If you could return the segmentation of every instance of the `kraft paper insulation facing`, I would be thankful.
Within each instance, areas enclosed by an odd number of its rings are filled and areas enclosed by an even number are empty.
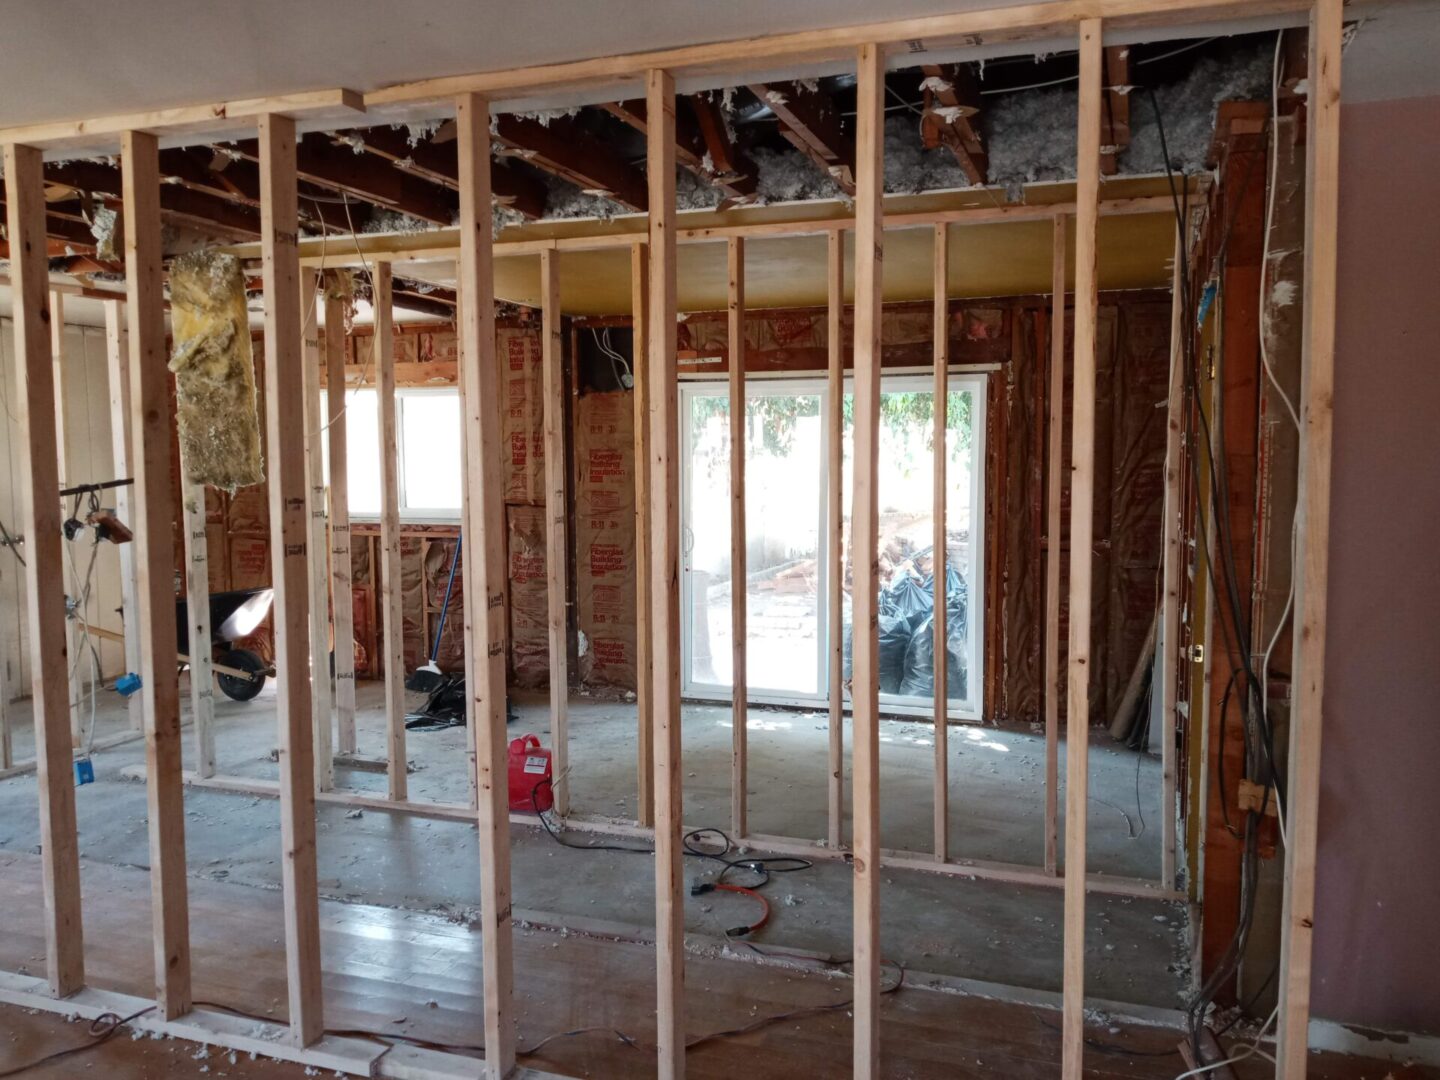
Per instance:
[[[1092,639],[1095,653],[1094,718],[1102,722],[1133,668],[1154,596],[1156,568],[1145,544],[1158,528],[1163,459],[1166,362],[1170,312],[1168,295],[1142,292],[1103,296],[1099,330],[1097,405],[1096,583]],[[1043,613],[1044,401],[1048,347],[1036,316],[1049,308],[1045,298],[952,303],[949,346],[954,364],[997,363],[989,405],[991,472],[1000,517],[987,517],[987,540],[1000,563],[986,572],[1000,609],[989,641],[998,676],[986,711],[993,719],[1033,720],[1039,717],[1041,670],[1039,647]],[[571,542],[574,552],[573,604],[580,637],[574,679],[585,687],[635,688],[635,572],[633,398],[629,392],[592,392],[574,398]],[[537,326],[499,329],[496,348],[504,371],[502,427],[512,670],[516,685],[542,687],[548,679],[547,608],[540,343]],[[456,528],[406,524],[402,556],[406,665],[413,669],[435,638]],[[220,565],[230,589],[269,583],[267,492],[263,483],[227,496],[212,491],[211,550],[228,552],[227,560],[212,560],[212,588]],[[824,310],[753,311],[746,327],[751,370],[823,370],[827,354]],[[883,321],[885,366],[928,366],[931,357],[929,304],[887,306]],[[366,525],[357,523],[353,545],[354,606],[361,672],[379,629],[371,623],[375,585]],[[396,334],[396,357],[419,362],[456,360],[453,331],[404,329]],[[680,327],[681,347],[724,356],[724,312],[692,314]],[[463,669],[463,566],[440,645],[438,663],[447,672]],[[353,363],[363,364],[369,345],[362,330],[351,341]],[[683,365],[723,379],[723,363]]]
[[[586,394],[578,400],[575,431],[576,493],[575,501],[577,598],[580,629],[584,635],[580,649],[579,674],[583,683],[632,690],[636,685],[636,550],[633,427],[634,400],[630,391]]]
[[[170,269],[172,332],[176,350],[168,366],[177,378],[177,423],[182,451],[192,482],[206,484],[231,492],[264,480],[256,390],[243,273],[238,259],[204,250],[177,257]]]

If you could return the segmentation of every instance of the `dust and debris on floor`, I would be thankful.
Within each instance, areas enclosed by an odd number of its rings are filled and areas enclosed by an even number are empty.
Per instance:
[[[1006,986],[1060,990],[1064,890],[888,867],[882,879],[882,912],[905,912],[905,918],[882,918],[882,948],[912,970]],[[471,823],[321,803],[317,811],[320,891],[332,899],[438,914],[472,925],[480,894],[474,827]],[[512,830],[514,908],[548,924],[594,922],[646,933],[653,929],[654,879],[648,841],[567,830],[570,844],[636,847],[637,853],[563,847],[538,827],[516,824]],[[963,726],[951,730],[952,858],[1040,862],[1042,852],[1044,746],[1031,732]],[[1087,908],[1087,992],[1099,999],[1174,1008],[1189,990],[1186,908],[1163,900],[1091,894]],[[815,840],[826,835],[825,717],[817,713],[755,709],[749,714],[751,830]],[[277,804],[271,797],[186,787],[186,856],[190,875],[244,888],[280,889],[282,862]],[[1098,745],[1092,747],[1091,870],[1152,878],[1158,875],[1158,760]],[[636,706],[621,699],[576,696],[570,710],[573,813],[601,817],[634,817]],[[76,789],[82,858],[141,868],[149,865],[145,786],[143,741],[96,754],[96,781]],[[767,891],[775,914],[752,942],[844,957],[851,948],[852,871],[844,861],[817,859],[807,871],[775,876]],[[933,731],[923,722],[887,719],[882,736],[883,845],[924,852],[929,839]],[[684,716],[685,822],[691,826],[728,822],[729,707],[690,703]],[[269,687],[252,703],[217,701],[217,746],[221,773],[259,781],[277,779],[275,697]],[[411,799],[465,805],[469,796],[465,731],[454,729],[408,735]],[[0,849],[34,853],[39,845],[37,794],[33,774],[0,782]],[[751,915],[752,902],[741,896],[711,893],[686,900],[687,931],[719,940]],[[359,684],[359,756],[383,756],[383,687]],[[532,732],[548,743],[548,707],[541,696],[516,696],[514,734]],[[336,768],[337,787],[383,798],[386,778],[378,772]],[[112,735],[127,723],[123,705],[106,697],[98,737]],[[17,705],[17,753],[30,753],[28,717],[23,703]],[[692,881],[714,879],[715,863],[688,858],[685,872]],[[187,765],[194,747],[186,728]]]

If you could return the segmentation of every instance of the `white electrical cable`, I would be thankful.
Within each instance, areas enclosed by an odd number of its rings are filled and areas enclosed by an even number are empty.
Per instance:
[[[1269,274],[1270,243],[1276,195],[1278,166],[1278,133],[1275,126],[1278,116],[1278,91],[1280,79],[1283,40],[1284,32],[1277,32],[1272,78],[1270,141],[1271,154],[1270,169],[1270,188],[1268,194],[1263,238],[1262,265],[1259,300],[1262,323],[1259,341],[1262,364],[1267,377],[1281,398],[1298,431],[1301,425],[1295,405],[1279,382],[1270,361],[1263,324]]]
[[[89,731],[86,737],[85,756],[89,756],[92,750],[96,732],[96,687],[100,679],[100,667],[98,650],[84,614],[93,585],[99,541],[98,535],[93,539],[83,587],[81,586],[79,571],[74,559],[74,542],[67,542],[66,551],[71,571],[72,585],[76,590],[76,596],[73,616],[83,635],[83,647],[71,660],[67,676],[72,685],[84,657],[89,656],[92,672],[89,689],[90,709]],[[71,708],[80,708],[80,700],[71,700]]]
[[[1177,1075],[1173,1080],[1186,1080],[1191,1077],[1213,1075],[1215,1071],[1225,1066],[1237,1063],[1257,1055],[1273,1063],[1275,1059],[1268,1053],[1260,1049],[1260,1044],[1264,1039],[1266,1032],[1277,1017],[1279,1008],[1278,1003],[1251,1043],[1246,1044],[1240,1051],[1225,1059],[1193,1068]]]
[[[344,416],[364,385],[365,381],[373,362],[375,351],[373,340],[372,347],[361,370],[357,385],[352,391],[339,412],[324,423],[313,435],[317,437],[326,432],[334,422]],[[374,277],[369,264],[358,242],[350,212],[347,195],[342,191],[342,200],[353,245],[365,272],[373,283]],[[326,244],[326,234],[322,232],[322,250],[319,270],[323,273]],[[305,321],[309,321],[308,314]],[[327,327],[327,334],[331,330]]]
[[[1270,263],[1270,244],[1278,176],[1278,91],[1280,83],[1284,30],[1277,33],[1272,75],[1270,142],[1270,182],[1267,202],[1263,240],[1259,304],[1262,321],[1259,343],[1262,366],[1268,380],[1277,392],[1298,432],[1302,428],[1296,406],[1278,380],[1270,360],[1263,321],[1268,291]],[[1274,631],[1262,655],[1260,672],[1262,714],[1268,716],[1268,672],[1271,655],[1292,614],[1295,597],[1295,558],[1298,521],[1298,516],[1292,520],[1291,545],[1291,574],[1286,602]],[[1282,845],[1288,845],[1283,814],[1277,799],[1277,819]]]

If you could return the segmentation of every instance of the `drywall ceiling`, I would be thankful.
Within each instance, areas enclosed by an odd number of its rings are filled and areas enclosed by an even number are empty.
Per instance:
[[[736,0],[722,4],[685,0],[535,0],[525,3],[432,0],[404,5],[385,0],[255,0],[242,4],[196,3],[192,0],[136,0],[122,5],[98,0],[0,0],[0,126],[89,117],[335,86],[365,91],[407,80],[815,28],[1007,6],[1017,0]],[[1116,41],[1256,30],[1277,22],[1248,18],[1117,35]],[[1068,38],[1026,46],[994,46],[992,53],[1066,48]],[[1434,64],[1415,72],[1440,85]],[[1379,70],[1371,93],[1383,93],[1386,72]]]

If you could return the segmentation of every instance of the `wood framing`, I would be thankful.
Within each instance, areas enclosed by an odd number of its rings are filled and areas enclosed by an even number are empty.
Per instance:
[[[7,224],[10,247],[22,507],[21,528],[26,539],[27,624],[31,657],[49,657],[49,662],[31,664],[31,691],[35,733],[44,901],[45,961],[49,992],[59,999],[84,986],[83,936],[67,678],[68,657],[62,566],[61,512],[56,442],[54,374],[47,328],[50,320],[42,158],[38,148],[8,145],[4,149]]]
[[[386,732],[387,790],[392,801],[408,798],[404,679],[403,604],[401,581],[401,548],[399,502],[399,454],[393,320],[393,289],[390,263],[376,262],[372,272],[372,300],[374,315],[374,333],[370,342],[377,373],[377,401],[378,405],[381,551],[380,584],[383,637],[383,668]]]
[[[126,132],[122,138],[124,226],[136,512],[134,523],[138,580],[137,601],[146,739],[147,809],[150,844],[156,992],[159,1010],[166,1020],[183,1015],[192,1007],[179,696],[176,667],[177,639],[174,598],[173,501],[171,494],[171,416],[163,290],[157,139],[146,132]]]
[[[389,797],[366,804],[397,812],[473,817],[479,829],[486,1072],[500,1080],[515,1070],[509,821],[505,768],[507,537],[502,482],[502,385],[495,352],[494,258],[539,255],[544,295],[545,481],[551,707],[559,812],[568,810],[567,510],[558,263],[562,253],[628,246],[633,254],[640,830],[652,821],[655,842],[658,1073],[663,1080],[685,1075],[684,901],[680,692],[679,423],[675,355],[677,243],[727,240],[729,275],[734,744],[732,746],[732,829],[746,835],[744,239],[827,234],[830,650],[827,843],[819,857],[851,860],[854,874],[854,1075],[880,1073],[880,870],[887,865],[1064,889],[1062,1076],[1079,1080],[1083,1067],[1086,891],[1173,897],[1176,871],[1176,703],[1180,592],[1179,342],[1186,298],[1176,298],[1166,459],[1161,881],[1109,880],[1086,872],[1099,216],[1170,212],[1169,198],[1099,201],[1105,94],[1116,145],[1126,118],[1117,65],[1107,74],[1102,32],[1311,11],[1300,507],[1277,1074],[1306,1073],[1324,664],[1332,407],[1342,0],[1055,0],[425,80],[381,89],[368,102],[395,106],[454,100],[461,226],[419,237],[357,238],[331,267],[381,255],[375,282],[381,407]],[[118,1000],[84,993],[62,549],[55,491],[65,471],[63,317],[47,282],[42,148],[122,153],[129,372],[120,354],[119,305],[107,306],[112,405],[131,420],[113,435],[117,473],[133,472],[134,578],[126,598],[128,665],[142,675],[158,1011],[144,1023],[183,1029],[174,1022],[192,1013],[171,530],[169,397],[160,250],[160,141],[257,124],[267,369],[265,376],[290,1036],[302,1048],[324,1037],[314,832],[316,791],[333,785],[324,613],[327,577],[333,585],[337,735],[339,750],[356,752],[343,299],[326,290],[324,361],[330,391],[326,419],[311,402],[319,389],[314,321],[302,318],[301,262],[326,259],[325,243],[298,243],[296,120],[348,115],[365,103],[340,89],[1,130],[15,306],[30,655],[58,661],[34,664],[48,981],[51,995],[80,993],[85,1009]],[[1054,224],[1046,501],[1044,867],[948,862],[946,503],[948,226],[1050,219]],[[406,804],[390,262],[456,257],[464,456],[464,621],[473,809]],[[934,855],[881,848],[877,621],[879,604],[879,433],[884,229],[928,228],[934,232]],[[883,210],[885,57],[1079,35],[1078,175],[1075,201],[1050,205],[961,206],[982,193],[886,216]],[[723,75],[737,85],[811,65],[823,75],[858,60],[854,215],[828,208],[803,220],[738,221],[699,213],[680,229],[675,202],[677,74],[688,85]],[[644,79],[648,188],[637,191],[638,169],[605,186],[649,214],[603,235],[492,241],[492,106],[570,92],[587,101]],[[843,601],[844,230],[854,229],[853,848],[843,849],[845,815]],[[1067,222],[1075,219],[1065,826],[1062,877],[1058,787]],[[192,655],[207,656],[203,491],[184,488]],[[212,724],[197,722],[198,783],[217,787]],[[318,449],[327,438],[331,463],[328,523]],[[750,835],[756,847],[803,852],[798,842]]]
[[[1315,0],[1310,23],[1302,364],[1300,465],[1294,564],[1299,575],[1294,602],[1293,689],[1287,785],[1285,883],[1280,964],[1279,1033],[1276,1060],[1276,1075],[1290,1080],[1306,1075],[1308,1047],[1325,656],[1333,420],[1341,72],[1343,13],[1341,0]]]
[[[326,404],[329,459],[329,517],[332,611],[332,635],[336,744],[339,754],[354,755],[357,751],[355,718],[356,704],[353,601],[352,593],[351,542],[348,491],[347,404],[345,373],[346,359],[345,304],[332,279],[321,283],[324,291],[324,354],[327,379]]]
[[[1067,246],[1068,216],[1058,215],[1053,224],[1049,375],[1047,402],[1048,446],[1045,531],[1045,599],[1043,657],[1044,673],[1043,696],[1045,740],[1044,866],[1048,873],[1059,873],[1058,808],[1059,775],[1060,629],[1060,599],[1063,529],[1062,512],[1063,469]]]
[[[934,758],[933,813],[934,852],[938,861],[947,862],[949,845],[948,698],[947,573],[947,466],[949,322],[948,301],[949,255],[948,226],[942,224],[934,226],[932,324],[934,365],[932,446],[933,478],[933,542],[932,561],[933,615]]]
[[[513,957],[506,751],[506,591],[505,525],[500,464],[501,432],[501,395],[495,341],[492,235],[490,110],[487,101],[467,93],[456,100],[462,241],[459,264],[463,415],[467,455],[464,473],[465,595],[470,598],[467,657],[467,689],[473,701],[481,893],[486,1073],[494,1080],[503,1080],[514,1067],[516,1047],[513,1014]]]
[[[637,678],[637,823],[646,827],[654,824],[653,661],[654,650],[649,541],[650,529],[649,406],[650,392],[648,340],[649,268],[648,245],[639,242],[631,247],[631,262],[634,464],[635,477]]]
[[[165,130],[169,133],[212,133],[217,136],[252,126],[255,118],[268,114],[305,115],[312,119],[332,118],[353,123],[356,114],[365,112],[363,97],[355,91],[337,88],[307,91],[263,97],[193,105],[74,121],[54,121],[0,130],[0,144],[20,143],[55,148],[111,147],[130,132]]]
[[[303,318],[301,355],[304,372],[306,463],[309,528],[307,542],[309,597],[311,703],[316,786],[321,792],[334,788],[334,755],[330,660],[330,635],[327,490],[325,485],[323,451],[324,427],[320,395],[321,348],[318,328],[320,279],[317,270],[302,271],[300,302]]]
[[[1181,289],[1186,253],[1184,235],[1177,226],[1172,285],[1172,318],[1162,521],[1162,605],[1159,650],[1160,672],[1162,793],[1161,806],[1161,884],[1167,888],[1175,885],[1178,807],[1176,800],[1176,747],[1180,618],[1180,577],[1184,554],[1180,547],[1181,519],[1181,435],[1184,418],[1184,362],[1182,355],[1186,302]]]
[[[879,448],[883,231],[884,57],[880,47],[866,43],[858,51],[855,268],[852,541],[853,563],[852,609],[853,843],[854,1077],[867,1080],[879,1074],[879,995],[881,968],[879,932],[880,865],[878,600]]]
[[[1080,69],[1077,144],[1077,174],[1070,526],[1070,555],[1066,706],[1066,787],[1062,1071],[1065,1080],[1081,1080],[1084,1066],[1084,932],[1088,796],[1089,690],[1096,369],[1096,336],[1098,312],[1097,250],[1102,46],[1102,24],[1097,18],[1081,21],[1079,32]]]
[[[105,300],[104,304],[108,387],[111,426],[112,470],[116,478],[130,477],[133,454],[131,435],[130,387],[123,303],[119,300]],[[119,553],[121,604],[121,618],[124,629],[124,662],[126,672],[138,672],[140,660],[136,607],[137,571],[133,544],[120,545]],[[113,493],[117,517],[126,522],[133,521],[133,502],[130,487],[119,487]],[[143,703],[139,696],[132,694],[125,699],[131,728],[136,731],[143,730]]]
[[[680,1080],[685,1071],[684,946],[685,879],[681,841],[682,790],[680,686],[678,418],[676,372],[676,305],[675,96],[673,76],[661,69],[646,73],[648,202],[649,206],[649,293],[647,334],[650,424],[650,559],[651,639],[658,644],[652,655],[654,769],[658,1072],[661,1080]]]
[[[747,670],[748,594],[746,489],[745,304],[745,240],[734,236],[727,241],[728,295],[727,307],[730,514],[732,673],[731,825],[733,837],[742,838],[747,834],[748,732],[748,687]]]
[[[294,120],[279,116],[263,116],[259,126],[263,260],[262,273],[265,295],[265,404],[275,647],[282,863],[290,1034],[297,1046],[308,1046],[324,1035],[317,868],[314,771],[309,675],[307,474],[304,456],[304,386],[297,236],[298,226]]]
[[[829,652],[828,656],[827,841],[830,848],[839,850],[843,843],[844,801],[844,627],[843,623],[844,557],[843,455],[844,413],[844,233],[836,229],[827,235],[827,370],[828,404],[827,519]]]
[[[413,234],[361,235],[338,251],[334,242],[308,238],[301,243],[303,266],[359,266],[372,259],[389,257],[396,262],[416,262],[455,258],[459,243],[460,232],[452,228]],[[894,210],[883,217],[886,230],[933,228],[935,224],[974,225],[1050,221],[1058,214],[1074,215],[1074,202],[1036,203],[964,206],[952,209]],[[838,229],[853,230],[854,220],[838,203],[807,216],[784,220],[747,221],[676,227],[678,244],[712,243],[734,236],[750,239],[824,235]],[[543,250],[574,252],[632,247],[645,240],[642,217],[617,218],[613,230],[601,234],[501,240],[493,244],[496,258],[532,258]],[[1100,216],[1173,215],[1173,198],[1168,195],[1108,199],[1100,204]],[[245,258],[258,257],[258,246],[240,243],[221,250]],[[984,193],[999,201],[1001,193],[994,189],[984,189]],[[903,199],[892,195],[891,202],[903,204]],[[703,212],[688,212],[684,217],[701,216]]]
[[[559,254],[554,252],[541,252],[543,441],[545,478],[548,650],[553,782],[556,812],[563,817],[569,812],[568,721],[569,674],[568,669],[567,525],[569,513],[567,494],[565,448],[565,396]]]
[[[50,352],[53,370],[56,457],[61,488],[68,486],[68,429],[65,404],[71,393],[67,383],[68,368],[64,361],[64,295],[53,289],[50,293]],[[68,631],[70,643],[67,666],[70,725],[72,746],[78,749],[84,742],[82,719],[85,694],[83,686],[84,672],[88,658],[86,636],[80,619],[70,617]],[[74,559],[67,558],[67,593],[76,600],[83,588]]]
[[[1087,19],[1102,18],[1116,29],[1148,28],[1246,15],[1254,17],[1306,10],[1309,0],[1051,0],[1044,2],[780,34],[464,75],[444,76],[385,87],[365,95],[366,107],[440,99],[466,92],[485,94],[498,101],[540,89],[577,91],[635,81],[651,70],[668,69],[673,75],[736,74],[802,62],[812,64],[845,60],[871,42],[882,48],[891,44],[933,51],[983,40],[987,44],[1055,37]],[[0,130],[0,142],[9,133]]]
[[[214,724],[214,685],[209,594],[209,567],[206,531],[205,485],[192,482],[182,445],[181,460],[181,499],[187,618],[187,646],[185,650],[189,657],[189,683],[193,730],[196,752],[196,772],[203,776],[215,775],[216,767],[216,748]]]

